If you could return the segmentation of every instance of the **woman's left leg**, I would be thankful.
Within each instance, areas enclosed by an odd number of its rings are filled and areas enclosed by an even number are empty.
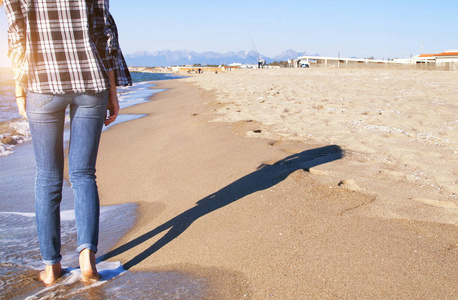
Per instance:
[[[70,107],[70,115],[71,121],[69,153],[69,178],[73,189],[75,205],[75,214],[77,229],[77,252],[87,249],[97,253],[99,222],[99,199],[95,173],[96,160],[101,133],[104,121],[106,117],[108,98],[108,91],[104,91],[99,93],[88,93],[72,95],[72,101]]]
[[[63,170],[64,164],[63,141],[63,135],[65,115],[65,110],[68,104],[68,99],[66,95],[58,95],[30,93],[27,102],[27,113],[33,144],[37,170],[35,186],[35,197],[36,217],[38,237],[43,261],[46,265],[46,270],[40,273],[40,279],[46,284],[51,284],[61,276],[61,266],[60,262],[62,258],[60,252],[61,248],[60,225],[60,204],[62,196]]]

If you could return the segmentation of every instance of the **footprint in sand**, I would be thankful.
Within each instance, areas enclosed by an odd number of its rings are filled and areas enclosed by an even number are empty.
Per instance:
[[[351,179],[346,179],[348,180],[343,180],[338,183],[338,186],[340,186],[350,190],[357,191],[361,191],[362,189],[357,185],[355,180]]]
[[[316,168],[311,168],[308,170],[310,174],[317,175],[327,175],[327,172],[322,170],[320,170]]]
[[[437,207],[446,208],[458,209],[458,206],[455,204],[451,202],[447,201],[443,201],[428,199],[418,198],[414,198],[413,200],[418,202],[422,202],[422,203]]]

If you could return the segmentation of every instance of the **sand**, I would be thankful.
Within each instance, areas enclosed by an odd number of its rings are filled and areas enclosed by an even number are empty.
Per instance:
[[[375,193],[383,198],[377,205],[384,207],[373,213],[403,218],[458,224],[458,101],[457,72],[400,71],[381,69],[311,69],[257,70],[246,72],[231,72],[218,77],[208,73],[206,77],[193,77],[187,80],[206,90],[215,90],[217,103],[225,104],[216,111],[219,115],[215,121],[239,122],[254,121],[260,124],[258,133],[250,131],[243,133],[249,137],[261,137],[277,140],[294,140],[337,144],[346,150],[346,160],[339,166],[334,165],[324,168],[316,168],[334,180],[344,180],[344,186]],[[431,215],[411,213],[411,209],[422,209],[425,205],[442,208],[438,210],[430,210]],[[440,213],[443,208],[450,208],[447,212],[448,217]],[[390,199],[399,203],[386,203]]]
[[[137,223],[109,254],[110,260],[119,260],[131,271],[177,271],[208,280],[208,299],[309,299],[360,298],[369,299],[392,298],[453,299],[457,294],[458,267],[457,262],[458,242],[456,184],[457,120],[456,73],[377,70],[296,69],[292,70],[254,70],[215,74],[209,73],[182,80],[159,82],[157,88],[169,89],[154,96],[154,101],[125,109],[121,113],[149,114],[143,118],[117,125],[103,134],[98,163],[98,178],[102,205],[132,202],[139,204]]]

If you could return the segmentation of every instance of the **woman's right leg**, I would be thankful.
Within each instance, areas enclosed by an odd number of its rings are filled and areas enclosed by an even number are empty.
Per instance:
[[[95,251],[97,253],[99,225],[99,196],[96,182],[95,169],[97,155],[101,132],[106,115],[108,99],[108,91],[99,93],[77,94],[72,96],[73,99],[70,107],[71,127],[69,153],[69,174],[70,180],[74,194],[75,208],[75,215],[77,227],[77,239],[78,245],[77,250],[80,254],[79,260],[83,281],[91,281],[99,279],[95,263]]]
[[[77,228],[77,253],[87,248],[97,253],[99,225],[99,198],[95,172],[97,155],[101,133],[106,115],[108,98],[108,93],[106,91],[99,93],[76,94],[72,95],[72,103],[70,107],[70,138],[68,159],[69,169],[69,178],[73,189],[75,206],[75,216]]]
[[[37,228],[40,248],[44,263],[48,265],[57,265],[61,260],[60,250],[61,246],[60,235],[60,204],[62,196],[63,170],[64,159],[63,150],[63,131],[66,105],[65,100],[65,96],[61,96],[31,93],[28,99],[27,108],[27,114],[29,122],[37,169],[35,188],[35,203]]]

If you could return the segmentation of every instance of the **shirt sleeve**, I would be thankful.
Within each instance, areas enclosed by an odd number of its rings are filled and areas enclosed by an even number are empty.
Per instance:
[[[92,13],[92,31],[91,36],[93,40],[96,45],[97,50],[107,71],[111,71],[113,69],[111,56],[112,50],[112,35],[111,30],[107,23],[109,8],[109,4],[108,0],[97,0],[93,2]]]
[[[119,45],[118,38],[118,33],[116,25],[113,18],[110,13],[107,20],[112,34],[111,47],[112,66],[115,73],[116,85],[121,86],[131,85],[132,83],[131,76]]]
[[[26,10],[21,0],[5,0],[4,2],[6,15],[8,22],[8,51],[7,55],[12,59],[12,66],[15,76],[15,80],[25,86],[27,82],[27,73],[28,65],[26,55]]]
[[[97,0],[95,4],[93,13],[94,15],[93,20],[94,20],[93,24],[94,34],[98,51],[104,65],[107,71],[115,71],[116,85],[119,86],[131,85],[131,77],[119,46],[117,29],[114,20],[109,12],[109,2],[106,0]]]

